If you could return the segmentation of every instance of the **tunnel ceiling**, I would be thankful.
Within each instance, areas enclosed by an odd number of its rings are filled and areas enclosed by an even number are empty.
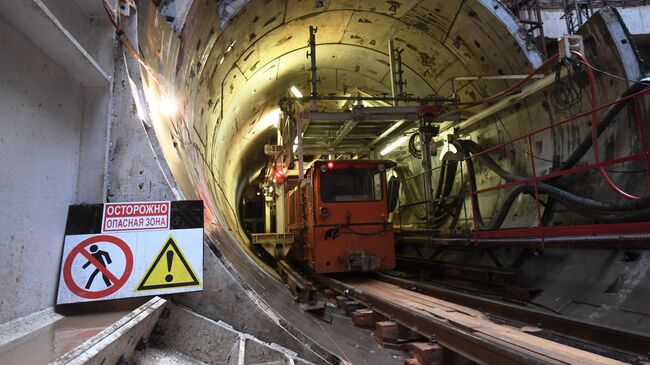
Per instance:
[[[453,1],[337,1],[275,0],[271,1],[227,1],[217,4],[213,1],[195,1],[182,28],[180,49],[174,77],[178,94],[185,96],[185,116],[200,136],[204,157],[214,178],[211,187],[218,204],[228,204],[231,217],[226,218],[234,229],[237,186],[253,172],[259,169],[259,162],[247,163],[244,158],[254,147],[267,142],[271,126],[269,114],[276,110],[278,101],[295,84],[306,96],[309,92],[309,59],[305,56],[308,49],[309,26],[317,27],[317,57],[320,94],[377,95],[390,93],[388,41],[393,38],[396,47],[404,50],[402,56],[407,84],[404,92],[418,96],[437,94],[447,96],[451,94],[449,79],[457,76],[525,73],[541,63],[541,56],[505,7],[498,1],[481,0]],[[471,83],[460,92],[460,99],[473,100],[504,87],[505,83],[493,82],[489,84]],[[379,134],[387,127],[377,126],[364,132],[367,139]],[[334,111],[342,106],[330,103],[320,105],[321,109]]]

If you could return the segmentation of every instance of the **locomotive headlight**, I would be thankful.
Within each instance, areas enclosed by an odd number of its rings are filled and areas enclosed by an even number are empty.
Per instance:
[[[328,168],[327,165],[324,164],[320,166],[320,170],[323,172],[326,172]]]
[[[328,216],[329,214],[329,208],[325,207],[320,207],[320,215],[324,217]]]
[[[386,169],[384,164],[379,164],[378,166],[378,170],[381,172],[385,171],[385,169]]]

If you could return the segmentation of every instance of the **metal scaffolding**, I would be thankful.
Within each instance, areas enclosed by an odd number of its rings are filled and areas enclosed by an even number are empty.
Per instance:
[[[548,57],[546,44],[543,27],[543,23],[541,13],[540,4],[538,0],[509,0],[505,2],[510,11],[516,16],[528,34],[530,39],[534,41],[540,52],[543,52],[544,58]]]
[[[567,34],[575,34],[580,27],[589,19],[593,13],[593,2],[590,0],[563,0],[564,19],[566,20]]]

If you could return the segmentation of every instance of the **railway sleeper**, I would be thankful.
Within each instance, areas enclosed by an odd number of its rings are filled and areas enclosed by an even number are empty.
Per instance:
[[[347,316],[352,316],[353,312],[359,309],[364,307],[362,304],[356,301],[350,299],[344,296],[337,296],[336,299],[336,303],[339,308],[344,310]]]
[[[419,342],[426,341],[426,338],[419,334],[401,325],[394,321],[384,321],[376,322],[373,336],[375,340],[380,346],[392,348],[399,350],[404,350],[403,345],[412,342]]]
[[[283,261],[279,261],[279,272],[285,279],[289,289],[303,311],[327,322],[331,322],[331,317],[326,315],[326,303],[319,299],[318,292],[312,282],[305,278]]]
[[[412,354],[412,357],[405,361],[405,365],[432,365],[443,364],[444,349],[440,345],[423,342],[413,342],[404,345],[404,348]]]
[[[386,317],[376,312],[371,309],[358,309],[353,312],[351,317],[354,325],[361,328],[369,329],[374,330],[377,322],[389,320]]]

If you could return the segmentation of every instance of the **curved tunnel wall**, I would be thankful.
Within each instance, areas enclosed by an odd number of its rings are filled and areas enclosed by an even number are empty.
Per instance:
[[[182,112],[173,120],[159,116],[157,124],[167,130],[158,134],[162,145],[168,145],[167,160],[177,171],[187,169],[189,178],[180,177],[185,191],[211,200],[224,226],[244,242],[248,239],[240,230],[237,217],[238,193],[252,172],[259,170],[262,161],[246,158],[272,136],[270,115],[277,110],[277,102],[293,84],[308,94],[309,62],[306,56],[309,25],[317,27],[319,93],[355,94],[359,92],[375,95],[390,92],[387,47],[388,39],[394,39],[397,47],[403,49],[407,93],[421,96],[435,94],[446,96],[452,95],[450,77],[498,74],[524,74],[541,64],[541,56],[511,15],[499,1],[464,1],[455,3],[429,0],[404,2],[394,9],[379,1],[328,1],[321,7],[302,1],[271,1],[195,2],[180,29],[180,39],[152,9],[140,11],[140,45],[147,59],[156,61],[167,88],[182,100]],[[556,108],[548,86],[543,91],[516,103],[464,130],[462,134],[484,146],[494,145],[566,117],[569,112]],[[534,137],[537,173],[548,172],[556,162],[565,159],[589,130],[587,117],[578,124]],[[625,58],[638,62],[631,46],[600,35],[611,21],[606,20],[586,31],[587,56],[594,56],[597,48],[616,46],[611,52],[599,52],[595,64],[632,79],[640,77],[640,70],[624,63]],[[629,123],[625,128],[618,128],[603,138],[608,141],[604,150],[607,158],[629,151],[639,145]],[[524,174],[531,174],[526,146],[521,143],[493,156],[504,168]],[[536,222],[534,200],[523,197],[515,202],[503,227],[526,227]],[[506,81],[482,81],[464,84],[458,93],[462,101],[473,101],[501,90],[508,85]],[[612,100],[626,89],[626,83],[599,77],[599,101]],[[488,218],[494,214],[508,191],[483,194],[483,215]],[[594,182],[581,189],[581,193],[613,196],[607,187],[587,174],[580,176]],[[421,170],[420,161],[403,154],[394,154],[403,170],[417,175]],[[497,184],[501,179],[487,169],[478,167],[478,188]],[[397,217],[407,228],[423,226],[413,211],[407,209]],[[414,194],[402,194],[401,201],[423,200],[421,186],[403,186]],[[636,190],[638,184],[624,176],[615,176],[625,189]],[[559,221],[581,221],[581,216],[557,214]],[[460,226],[471,226],[472,218],[470,211],[461,219]],[[587,94],[575,110],[585,110],[589,107]],[[577,80],[583,94],[588,87],[585,80]],[[458,170],[455,190],[462,188]],[[470,113],[479,113],[483,107],[476,106]],[[623,137],[628,143],[612,143]]]
[[[433,89],[443,96],[452,93],[446,80],[455,76],[526,73],[541,63],[540,55],[529,44],[512,18],[498,2],[466,1],[456,5],[455,11],[441,1],[414,1],[400,6],[400,12],[393,14],[381,9],[382,3],[339,1],[327,2],[326,8],[314,8],[312,2],[272,1],[232,2],[233,12],[224,12],[224,2],[200,1],[192,6],[178,37],[147,1],[139,7],[139,43],[144,55],[160,74],[165,91],[145,75],[146,94],[151,108],[152,121],[167,161],[186,198],[200,197],[207,203],[208,233],[245,284],[258,293],[282,317],[313,338],[318,338],[320,329],[302,325],[290,307],[273,293],[282,288],[258,269],[242,249],[247,238],[240,230],[237,217],[237,187],[258,167],[248,162],[247,155],[274,134],[265,118],[292,84],[307,91],[308,65],[305,55],[309,25],[318,26],[318,60],[321,92],[354,93],[357,86],[370,93],[388,92],[385,42],[393,36],[404,51],[409,93],[430,95]],[[548,87],[532,97],[516,102],[463,132],[486,147],[546,125],[566,114],[553,106],[550,92]],[[583,30],[590,58],[600,67],[631,79],[638,79],[641,73],[635,53],[613,11],[593,18]],[[537,155],[542,157],[539,173],[549,169],[554,158],[565,159],[589,130],[588,120],[584,119],[576,126],[559,130],[556,136],[542,136],[534,141]],[[607,158],[634,148],[638,142],[624,113],[618,122],[620,126],[606,133]],[[534,272],[556,272],[559,261],[571,267],[564,271],[568,277],[577,277],[573,270],[586,260],[583,252],[564,252],[561,260],[551,256],[531,266]],[[522,197],[513,207],[505,226],[528,226],[535,223],[534,201]],[[459,95],[463,101],[471,101],[501,90],[508,84],[501,82],[470,82]],[[528,155],[518,147],[494,157],[504,168],[527,174]],[[599,77],[599,100],[612,100],[627,88],[627,83]],[[167,92],[181,98],[181,110],[173,119],[158,113],[157,105]],[[597,177],[586,175],[582,189],[604,197],[612,195]],[[549,305],[566,288],[550,280],[540,302]],[[506,192],[501,192],[482,200],[483,215],[489,218]],[[419,161],[403,154],[399,156],[400,166],[416,174],[422,170]],[[479,187],[496,184],[500,178],[486,169],[478,169]],[[189,299],[192,305],[210,307],[211,296]],[[589,262],[602,263],[608,252],[591,252]],[[580,217],[570,213],[557,217],[563,223],[580,221]],[[637,183],[619,176],[617,181],[629,190]],[[405,211],[403,218],[416,229],[420,223]],[[595,285],[588,293],[599,301],[602,291]],[[595,266],[593,271],[582,270],[587,277],[604,269]],[[452,15],[436,20],[427,19],[437,13]],[[422,189],[416,185],[416,199],[422,200]],[[581,89],[589,86],[579,80]],[[456,188],[461,186],[458,172]],[[614,267],[608,274],[618,275]],[[471,111],[479,113],[483,105]]]
[[[238,182],[257,166],[250,166],[241,158],[253,145],[267,142],[259,135],[270,126],[259,126],[292,84],[308,91],[309,61],[306,56],[309,25],[317,26],[317,59],[321,93],[332,92],[354,94],[359,91],[377,95],[390,91],[387,49],[388,39],[394,39],[397,47],[404,49],[406,92],[414,95],[451,94],[451,86],[448,81],[453,76],[524,73],[541,63],[541,57],[509,12],[498,1],[465,1],[461,2],[421,1],[404,2],[394,9],[382,1],[327,1],[324,7],[316,8],[312,2],[296,1],[247,1],[232,18],[221,18],[216,4],[211,1],[194,3],[181,30],[181,42],[175,41],[173,32],[162,22],[154,26],[156,15],[141,11],[140,44],[147,59],[157,59],[166,80],[183,99],[182,119],[173,122],[161,120],[172,132],[159,134],[171,136],[162,144],[176,142],[178,156],[167,156],[172,165],[179,155],[193,171],[188,171],[200,195],[211,195],[225,225],[235,232],[239,230],[236,215]],[[478,99],[485,93],[495,92],[507,85],[503,81],[483,85],[472,83],[461,91],[461,98],[468,100]],[[177,48],[163,55],[160,51],[160,40],[165,47]],[[177,146],[196,146],[188,150]]]

